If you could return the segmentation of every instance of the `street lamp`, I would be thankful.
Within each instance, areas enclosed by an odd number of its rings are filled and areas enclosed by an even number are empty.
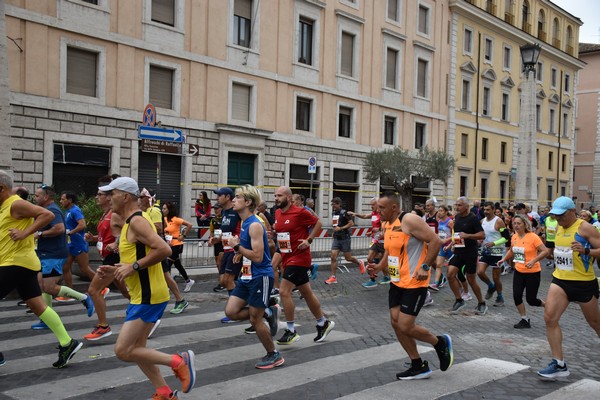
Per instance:
[[[533,210],[537,209],[537,168],[536,145],[536,85],[535,70],[541,50],[540,46],[536,44],[526,44],[520,47],[523,70],[525,77],[522,87],[521,94],[520,120],[519,122],[520,128],[517,164],[517,179],[515,193],[517,200],[530,202]],[[535,72],[530,78],[529,71]]]

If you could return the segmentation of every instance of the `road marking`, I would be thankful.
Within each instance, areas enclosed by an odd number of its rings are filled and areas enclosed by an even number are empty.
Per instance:
[[[599,397],[600,392],[600,382],[589,379],[583,379],[566,386],[565,386],[542,397],[538,398],[538,400],[562,400],[566,399],[571,400],[588,400]]]

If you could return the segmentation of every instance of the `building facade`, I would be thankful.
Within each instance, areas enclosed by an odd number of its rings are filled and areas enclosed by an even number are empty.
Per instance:
[[[447,45],[450,16],[446,2],[431,0],[325,0],[136,0],[55,0],[40,2],[7,0],[5,12],[9,81],[12,167],[16,182],[31,187],[42,183],[55,184],[57,189],[94,190],[97,177],[110,172],[133,177],[143,186],[156,190],[160,199],[178,202],[184,216],[191,216],[192,204],[199,192],[226,185],[253,184],[263,188],[268,201],[275,186],[288,185],[308,196],[311,184],[319,215],[328,216],[331,197],[342,196],[348,209],[367,210],[369,199],[381,190],[379,182],[365,182],[361,162],[370,151],[395,146],[416,149],[425,146],[436,149],[447,147],[448,75],[450,50]],[[182,131],[186,143],[168,149],[137,137],[146,104],[153,103],[160,126]],[[421,194],[445,197],[447,189],[434,181]],[[317,157],[316,174],[308,174],[308,157]]]
[[[452,57],[450,71],[449,150],[454,152],[458,164],[450,191],[458,195],[498,202],[505,205],[510,201],[529,201],[540,204],[550,203],[554,197],[572,194],[571,174],[574,146],[575,87],[577,72],[584,65],[578,58],[578,30],[583,22],[548,0],[451,0],[449,4],[452,15],[451,36]],[[528,157],[535,157],[537,164],[537,199],[515,199],[516,174],[520,165],[525,166],[525,161],[519,161],[520,106],[523,94],[521,88],[524,78],[519,46],[536,42],[542,47],[536,70],[536,154],[522,154],[524,160]]]

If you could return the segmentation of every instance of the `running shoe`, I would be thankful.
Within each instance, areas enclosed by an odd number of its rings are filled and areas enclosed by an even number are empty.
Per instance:
[[[514,328],[517,329],[530,329],[531,327],[530,320],[521,318],[518,323],[514,325]]]
[[[276,296],[280,294],[279,288],[273,288],[271,291],[271,296]]]
[[[189,292],[194,284],[195,284],[195,281],[193,279],[189,279],[186,283],[185,287],[183,291],[185,292]]]
[[[170,311],[171,314],[179,314],[183,312],[189,305],[189,303],[184,299],[181,300],[183,301],[176,302],[174,308],[171,310]]]
[[[184,393],[190,392],[193,387],[195,383],[196,375],[194,364],[194,360],[195,356],[193,350],[189,350],[182,353],[178,353],[183,359],[181,363],[177,367],[172,369],[177,379],[181,381],[182,387],[181,391]]]
[[[259,369],[271,369],[283,365],[285,360],[277,350],[273,352],[269,353],[265,356],[259,361],[254,366]]]
[[[226,323],[226,324],[230,323],[234,323],[239,321],[232,320],[226,316],[220,319],[221,323]]]
[[[383,276],[381,280],[380,279],[379,284],[383,285],[384,284],[388,284],[392,281],[391,280],[389,276]]]
[[[439,285],[436,283],[434,283],[429,285],[429,289],[434,291],[437,292],[439,291]]]
[[[359,260],[359,270],[360,274],[364,274],[366,271],[365,265],[363,260]]]
[[[335,322],[328,320],[326,320],[324,325],[322,326],[318,326],[317,324],[317,336],[313,339],[315,343],[316,342],[323,342],[328,335],[335,326]]]
[[[395,374],[398,380],[408,380],[425,379],[429,378],[432,372],[428,365],[428,361],[423,361],[421,365],[417,367],[412,366],[407,370],[403,372]]]
[[[554,268],[555,266],[554,261],[551,260],[547,262],[547,265],[546,263],[547,268]]]
[[[59,302],[71,302],[75,301],[75,299],[67,297],[55,297],[55,300]]]
[[[478,304],[475,309],[475,314],[480,315],[484,315],[487,313],[488,309],[488,307],[485,302]]]
[[[22,300],[18,302],[17,305],[18,306],[27,306],[26,302]]]
[[[270,316],[266,318],[267,322],[269,325],[271,337],[273,337],[277,334],[279,322],[279,315],[280,311],[278,305],[275,305],[268,308],[271,310],[271,316]]]
[[[462,293],[461,296],[464,301],[467,301],[472,300],[472,296],[471,294],[467,292],[468,293]]]
[[[423,307],[425,307],[433,305],[434,303],[433,299],[429,291],[427,291],[427,292],[424,304],[423,303]]]
[[[377,282],[370,280],[362,284],[363,287],[368,288],[373,288],[378,286]]]
[[[256,332],[256,328],[255,330],[254,326],[250,326],[244,329],[244,333],[249,334],[255,334]]]
[[[153,394],[152,400],[178,400],[177,393],[177,391],[173,391],[169,396],[170,397],[166,397],[160,394],[156,393]]]
[[[101,294],[105,299],[107,296],[110,292],[110,288],[107,287],[105,288],[101,291]]]
[[[50,328],[44,322],[40,320],[38,323],[32,325],[31,328],[31,329],[36,330],[45,330]]]
[[[447,285],[448,281],[445,275],[442,275],[441,279],[438,285],[439,288],[442,288]]]
[[[451,337],[447,333],[441,336],[437,336],[438,340],[443,343],[443,347],[435,348],[435,349],[440,361],[440,367],[441,371],[445,371],[449,369],[452,365],[453,361],[453,349]]]
[[[563,367],[559,367],[557,360],[553,359],[552,360],[547,367],[537,372],[540,377],[553,380],[560,377],[566,377],[570,375],[570,373],[565,362]]]
[[[227,289],[219,284],[213,288],[213,291],[216,292],[222,292],[227,290]]]
[[[91,333],[84,336],[84,339],[92,341],[95,341],[103,338],[112,335],[112,333],[111,329],[108,325],[104,327],[100,325],[97,325],[92,331]]]
[[[94,304],[92,299],[90,295],[88,294],[85,295],[87,296],[83,301],[82,299],[82,303],[87,310],[88,317],[90,317],[93,315],[94,311]]]
[[[151,338],[157,329],[159,327],[161,323],[161,319],[158,319],[154,324],[149,333],[147,339]]]
[[[74,339],[71,339],[70,343],[64,347],[59,345],[58,348],[59,349],[58,360],[52,364],[54,368],[61,368],[65,367],[74,355],[80,350],[83,345],[84,344]]]
[[[502,296],[498,296],[493,306],[497,307],[501,307],[504,306],[504,300]]]
[[[317,264],[312,264],[309,270],[310,274],[310,279],[312,280],[316,280],[318,275],[318,271],[319,265]]]
[[[0,366],[4,365],[6,362],[2,352],[0,352]]]
[[[331,276],[326,280],[325,281],[326,284],[337,284],[338,282],[335,276],[333,275]]]
[[[287,328],[281,338],[277,340],[277,344],[282,345],[290,345],[299,340],[300,339],[300,335],[296,332],[292,332],[289,330]]]
[[[451,310],[451,313],[455,314],[457,313],[466,306],[466,304],[464,300],[456,300]]]
[[[488,286],[488,288],[485,297],[486,300],[489,300],[493,295],[496,290],[495,286]]]

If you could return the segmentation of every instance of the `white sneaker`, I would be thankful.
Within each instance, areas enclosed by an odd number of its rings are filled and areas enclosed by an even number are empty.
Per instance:
[[[472,295],[469,293],[463,293],[461,296],[461,298],[465,301],[473,300],[472,299]]]
[[[185,292],[189,292],[194,284],[195,284],[195,281],[191,279],[189,279],[186,283],[185,287],[183,291]]]
[[[429,291],[427,291],[427,293],[425,301],[423,305],[423,307],[425,307],[430,306],[434,304],[434,301]]]
[[[159,318],[155,323],[150,332],[148,336],[148,338],[151,338],[153,334],[154,334],[156,330],[159,326],[161,322],[161,321]]]

